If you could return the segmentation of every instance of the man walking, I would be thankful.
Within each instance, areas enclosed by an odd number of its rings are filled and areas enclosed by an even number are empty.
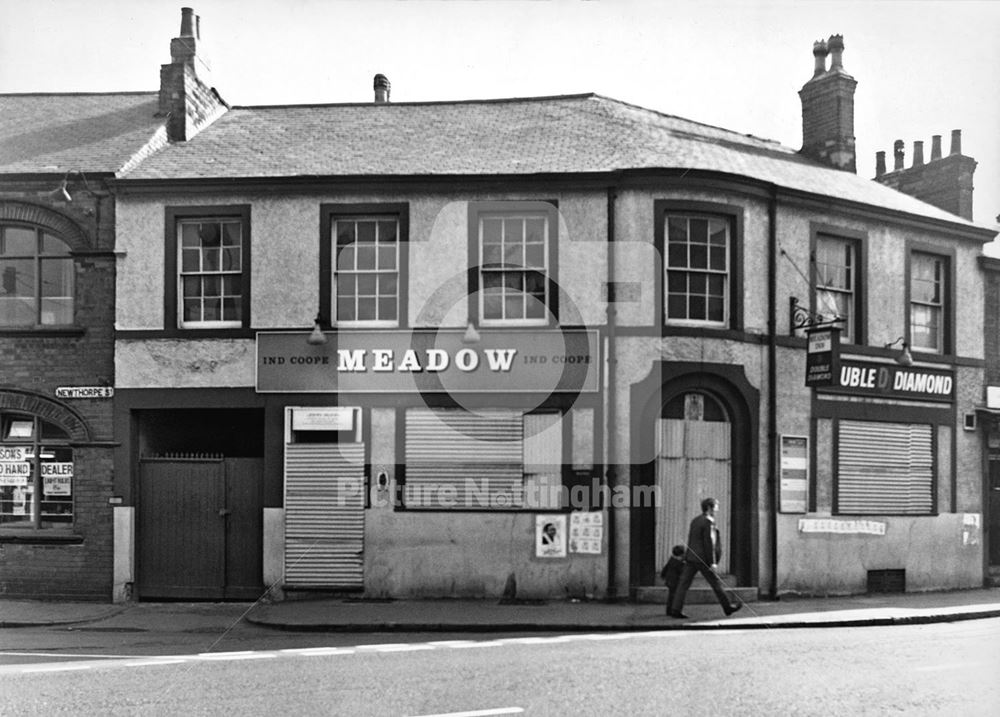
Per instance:
[[[721,540],[714,516],[719,507],[719,502],[713,498],[707,498],[701,501],[702,514],[693,519],[690,526],[685,557],[686,562],[668,612],[671,617],[680,618],[688,617],[682,613],[686,594],[696,573],[700,572],[713,590],[726,615],[730,615],[742,607],[742,603],[732,604],[727,596],[716,571],[721,555]]]

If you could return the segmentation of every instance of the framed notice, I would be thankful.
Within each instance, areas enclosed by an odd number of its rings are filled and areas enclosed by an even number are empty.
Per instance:
[[[803,436],[781,435],[780,440],[780,453],[779,511],[783,513],[807,513],[809,474],[809,460],[808,437]]]
[[[554,515],[536,515],[535,538],[535,558],[563,558],[567,556],[566,514],[556,514]]]

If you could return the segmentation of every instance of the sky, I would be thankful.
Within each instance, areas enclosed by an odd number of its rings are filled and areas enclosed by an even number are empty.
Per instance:
[[[389,77],[393,102],[544,96],[593,92],[662,112],[778,141],[791,148],[801,147],[801,105],[797,92],[813,73],[812,41],[844,35],[844,69],[856,79],[855,122],[858,174],[873,177],[876,151],[885,151],[891,170],[894,140],[903,139],[909,167],[915,140],[922,140],[929,159],[932,134],[942,135],[943,152],[948,153],[952,129],[961,129],[963,153],[976,158],[974,220],[1000,230],[1000,0],[797,0],[674,0],[420,0],[392,1],[319,0],[0,0],[0,92],[100,92],[157,90],[160,65],[169,61],[169,40],[179,34],[182,5],[192,7],[201,20],[201,52],[211,70],[211,82],[230,105],[372,102],[372,77],[379,72]],[[994,242],[986,251],[1000,257],[1000,243]]]

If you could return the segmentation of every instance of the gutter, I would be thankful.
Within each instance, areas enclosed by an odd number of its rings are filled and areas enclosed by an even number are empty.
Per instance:
[[[605,486],[609,490],[601,492],[609,500],[618,478],[618,471],[614,462],[617,450],[615,432],[617,423],[616,408],[616,350],[615,255],[615,229],[617,188],[609,185],[607,192],[607,344],[606,352],[608,370],[604,428],[607,444],[605,460]],[[617,599],[616,568],[615,512],[612,505],[608,505],[607,516],[608,553],[606,598],[609,602]]]

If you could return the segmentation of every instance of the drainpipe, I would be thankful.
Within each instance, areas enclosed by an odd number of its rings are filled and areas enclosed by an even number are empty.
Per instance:
[[[618,473],[615,462],[616,450],[616,365],[617,361],[616,344],[615,263],[615,204],[618,191],[614,185],[607,189],[607,372],[607,385],[604,432],[607,439],[607,454],[605,458],[605,486],[608,490],[601,493],[608,499],[607,514],[608,553],[606,600],[611,601],[617,600],[615,545],[615,513],[610,498],[617,481]]]
[[[777,259],[778,253],[777,226],[777,188],[772,185],[768,208],[769,228],[768,291],[768,420],[768,472],[767,483],[770,506],[768,513],[768,536],[770,563],[770,583],[768,587],[768,598],[777,599],[777,496],[776,456],[777,446],[777,419],[776,415],[777,397],[777,370],[776,365],[777,343],[776,339],[777,315]]]

